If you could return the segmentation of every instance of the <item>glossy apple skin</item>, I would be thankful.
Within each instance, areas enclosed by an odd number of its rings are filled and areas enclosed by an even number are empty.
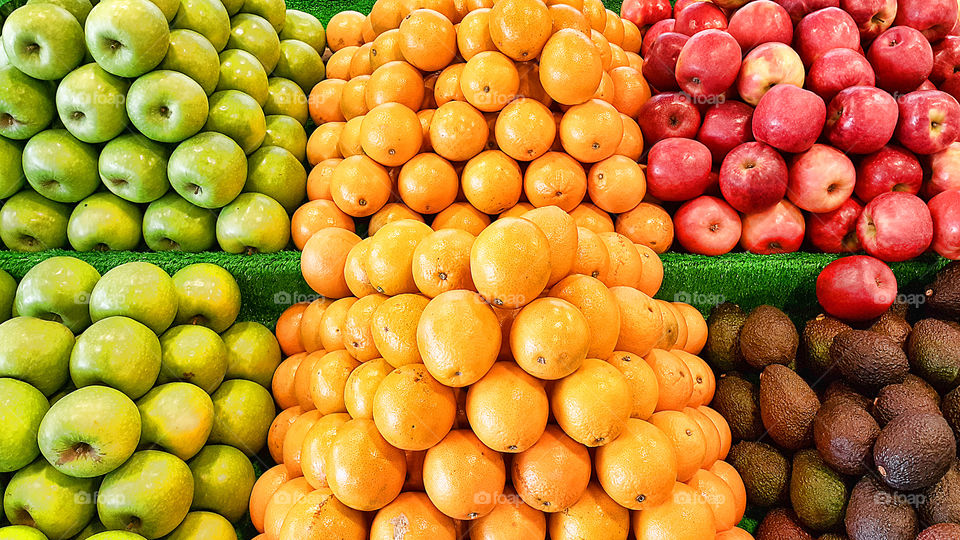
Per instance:
[[[739,76],[737,82],[737,90],[743,100],[749,104],[755,106],[769,89],[778,84],[791,84],[802,88],[805,77],[805,72],[803,64],[798,54],[788,45],[777,42],[769,42],[758,46],[745,55],[741,64]]]
[[[765,142],[778,149],[786,152],[797,153],[808,150],[819,137],[825,121],[826,107],[822,99],[812,92],[790,85],[777,85],[763,96],[755,109],[752,126],[754,137],[757,141]]]
[[[787,11],[780,5],[769,0],[759,0],[748,3],[738,10],[729,18],[727,30],[736,39],[744,53],[763,43],[776,42],[791,44],[793,39],[793,24]]]
[[[675,31],[675,19],[670,18],[658,21],[649,27],[643,37],[640,53],[642,57],[647,58],[647,54],[657,37],[663,33]]]
[[[696,1],[676,12],[675,19],[675,31],[681,33],[691,36],[701,31],[709,29],[714,29],[723,30],[727,29],[727,19],[722,10],[717,6],[711,2]]]
[[[847,321],[865,321],[878,317],[888,310],[896,299],[898,292],[896,277],[887,265],[874,257],[856,255],[841,258],[828,264],[819,274],[816,284],[816,293],[818,301],[827,313],[839,319]]]
[[[699,110],[687,97],[679,93],[664,93],[653,96],[642,106],[638,118],[638,122],[648,147],[663,139],[673,137],[694,138],[700,126],[701,117]]]
[[[682,205],[674,215],[674,225],[676,238],[683,248],[692,253],[713,256],[725,254],[735,248],[740,239],[742,228],[740,217],[732,207],[721,199],[709,196],[701,196]]]
[[[947,36],[957,22],[958,16],[958,6],[956,0],[898,0],[898,8],[894,24],[909,26],[922,32],[925,37],[932,42]]]
[[[960,259],[960,191],[955,190],[943,191],[928,201],[928,206],[933,220],[934,232],[932,247],[938,254],[946,258],[954,260]]]
[[[942,84],[945,80],[957,77],[960,72],[960,36],[947,36],[939,42],[933,47],[934,57],[934,63],[932,71],[929,77],[934,84]]]
[[[723,161],[719,174],[719,188],[725,200],[738,211],[749,214],[765,210],[782,200],[787,191],[788,181],[788,167],[780,153],[771,146],[757,142],[747,142],[731,150]]]
[[[892,26],[898,7],[898,0],[840,0],[840,8],[847,12],[857,24],[863,41],[873,39]]]
[[[669,0],[627,0],[621,4],[621,17],[629,20],[639,27],[642,28],[653,24],[660,20],[671,17],[672,7]]]
[[[928,176],[923,185],[922,191],[925,198],[930,198],[942,192],[950,190],[960,190],[960,142],[954,142],[946,148],[926,158]]]
[[[681,89],[697,100],[719,96],[728,90],[735,82],[740,69],[742,54],[738,43],[730,34],[722,30],[708,29],[694,34],[683,46],[678,57],[676,67],[676,79]]]
[[[898,98],[899,112],[899,119],[896,131],[896,137],[906,148],[917,154],[926,155],[941,151],[957,140],[960,135],[960,105],[954,97],[944,92],[936,90],[915,91]]]
[[[857,25],[850,15],[838,8],[832,7],[815,11],[805,16],[796,26],[794,40],[794,46],[806,66],[810,66],[814,60],[828,51],[837,48],[858,49],[860,44],[860,35]]]
[[[788,199],[802,209],[810,212],[821,213],[828,212],[839,208],[853,193],[856,181],[856,170],[850,158],[835,148],[821,144],[815,144],[806,152],[796,155],[790,165],[788,192]]]
[[[747,251],[757,254],[791,253],[799,250],[802,244],[805,232],[805,224],[802,211],[785,199],[764,211],[752,214],[747,214],[742,217],[742,228],[741,247]]]
[[[807,89],[812,91],[828,102],[843,89],[854,86],[874,86],[876,79],[873,68],[865,57],[856,51],[848,49],[833,49],[820,56],[809,68],[806,80]]]
[[[746,104],[738,101],[729,100],[712,106],[706,110],[703,116],[703,121],[696,138],[710,149],[715,163],[721,163],[726,155],[733,149],[742,144],[753,140],[752,127],[753,108]]]
[[[840,3],[839,0],[773,0],[786,10],[795,24],[808,14],[818,10],[830,7],[839,7]]]
[[[665,32],[656,37],[645,58],[641,73],[650,85],[662,92],[680,89],[676,77],[676,64],[681,50],[688,40],[689,36],[674,32]]]
[[[931,74],[933,67],[933,51],[927,39],[917,30],[904,26],[894,26],[876,38],[867,50],[867,58],[873,67],[877,78],[876,85],[890,92],[908,92],[914,90]]]
[[[844,89],[833,98],[828,106],[825,133],[829,142],[842,151],[858,154],[866,154],[878,151],[891,140],[896,129],[899,111],[897,103],[889,93],[874,87],[857,86]]]
[[[913,194],[917,194],[920,190],[923,180],[923,170],[918,159],[910,152],[898,146],[886,146],[878,151],[862,158],[857,168],[857,182],[854,193],[863,203],[868,203],[880,194],[893,191],[901,191]]]
[[[662,201],[686,201],[702,195],[709,186],[712,157],[708,148],[696,140],[684,138],[670,138],[658,142],[649,150],[647,169],[647,190],[653,196]]]
[[[849,198],[838,208],[832,211],[824,213],[813,213],[807,214],[806,227],[808,237],[812,245],[819,250],[826,253],[852,253],[860,250],[861,248],[856,232],[857,221],[864,207],[853,198]]]
[[[933,224],[930,212],[926,204],[916,195],[900,192],[890,192],[878,196],[866,205],[857,223],[857,233],[864,250],[870,255],[888,262],[906,261],[922,254],[929,248],[933,238]]]

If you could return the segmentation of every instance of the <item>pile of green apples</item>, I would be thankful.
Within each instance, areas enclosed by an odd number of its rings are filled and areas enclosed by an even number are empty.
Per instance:
[[[278,343],[269,329],[254,322],[236,322],[241,302],[239,285],[223,267],[204,263],[187,266],[171,276],[153,264],[132,261],[101,274],[88,263],[72,257],[52,257],[31,268],[18,283],[0,270],[0,321],[0,368],[0,488],[4,518],[14,527],[0,528],[0,538],[86,538],[102,531],[126,531],[140,536],[108,535],[100,538],[236,539],[234,525],[245,516],[256,475],[252,461],[263,448],[276,410],[269,388],[282,354]]]
[[[308,93],[326,75],[322,55],[326,47],[325,27],[311,14],[287,9],[283,0],[71,0],[29,0],[5,19],[0,39],[0,241],[10,250],[30,252],[70,246],[76,251],[148,249],[199,252],[218,248],[231,253],[277,252],[289,243],[289,216],[305,198]]]

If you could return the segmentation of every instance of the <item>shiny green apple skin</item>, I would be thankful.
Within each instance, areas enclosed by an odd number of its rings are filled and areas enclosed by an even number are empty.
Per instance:
[[[3,502],[4,512],[12,524],[35,526],[49,538],[69,538],[80,532],[94,517],[96,513],[95,500],[96,496],[97,480],[93,478],[75,478],[62,473],[41,458],[14,474],[8,485]]]
[[[174,150],[168,162],[168,178],[175,191],[181,196],[197,206],[210,209],[221,208],[231,203],[243,189],[247,171],[247,158],[238,144],[223,134],[212,132],[203,132],[185,141]]]
[[[262,146],[277,146],[285,149],[291,153],[302,163],[306,157],[307,136],[304,127],[294,118],[284,115],[271,115],[266,117],[266,134]]]
[[[9,250],[23,252],[36,252],[65,247],[67,243],[67,226],[70,210],[68,205],[52,201],[31,190],[23,190],[9,198],[0,209],[0,240]]]
[[[266,103],[269,97],[269,82],[268,75],[257,57],[246,51],[238,49],[226,49],[220,55],[220,72],[216,91],[231,90],[238,90],[251,96],[262,106]]]
[[[190,77],[201,86],[207,95],[213,94],[219,78],[220,62],[218,52],[204,36],[192,30],[184,29],[170,31],[170,44],[165,57],[158,67],[160,69],[180,72]]]
[[[81,141],[94,144],[106,142],[116,137],[126,129],[128,122],[125,103],[129,82],[106,71],[95,63],[91,63],[82,66],[68,74],[59,84],[55,97],[60,120],[71,134]]]
[[[18,8],[8,15],[3,25],[2,43],[9,62],[27,75],[36,79],[53,81],[61,79],[69,73],[81,63],[84,53],[84,30],[71,12],[57,5],[36,3]]]
[[[219,335],[206,327],[191,325],[173,326],[160,337],[160,344],[163,351],[159,377],[156,383],[161,384],[178,381],[188,382],[196,385],[208,393],[214,392],[223,380],[227,369],[227,349]]]
[[[230,30],[230,23],[229,14],[221,1],[217,0],[181,0],[180,8],[170,26],[171,29],[188,29],[196,31],[207,38],[217,51],[223,51],[229,38]]]
[[[239,13],[231,19],[232,26],[230,39],[227,44],[227,48],[245,50],[258,58],[267,73],[272,72],[276,66],[280,56],[280,40],[277,33],[267,20],[258,15],[246,13]]]
[[[140,446],[155,445],[183,460],[188,460],[198,453],[207,441],[213,422],[213,404],[209,394],[194,384],[182,382],[174,382],[156,386],[137,401],[142,423]]]
[[[281,77],[289,79],[298,85],[305,93],[309,94],[313,87],[325,77],[324,65],[320,54],[310,45],[299,40],[289,39],[280,42],[280,58],[273,73],[274,77]]]
[[[211,397],[214,404],[214,424],[207,444],[223,444],[236,447],[249,457],[257,454],[265,445],[268,431],[276,412],[272,396],[264,387],[251,381],[241,380],[228,380],[223,382]]]
[[[169,43],[169,26],[163,12],[157,5],[147,0],[102,0],[94,6],[87,18],[84,28],[87,48],[95,61],[105,70],[117,76],[127,78],[136,78],[156,68],[165,56]]]
[[[0,324],[0,376],[13,378],[27,382],[39,390],[46,396],[51,396],[63,387],[69,377],[69,357],[75,342],[74,336],[67,327],[60,323],[29,317],[17,317]]]
[[[287,8],[285,24],[279,35],[280,40],[294,39],[307,43],[322,55],[326,47],[326,34],[323,25],[317,18],[310,14],[302,11]]]
[[[263,106],[265,115],[286,115],[292,117],[305,126],[309,119],[307,96],[303,89],[294,82],[288,79],[280,77],[270,77],[268,84],[269,95]]]
[[[251,96],[236,90],[228,90],[214,93],[209,100],[209,112],[204,130],[221,133],[229,137],[239,145],[247,156],[259,148],[266,134],[266,124],[263,112],[259,104]]]
[[[31,463],[40,453],[37,438],[40,423],[49,408],[49,402],[41,392],[27,383],[12,378],[0,378],[0,425],[4,426],[0,440],[0,473],[17,471]]]
[[[178,308],[176,293],[172,280],[166,272],[153,264],[142,262],[130,262],[116,267],[104,274],[93,290],[90,301],[91,320],[95,322],[113,316],[123,316],[131,318],[145,325],[158,335],[164,332],[172,324]]]
[[[280,204],[268,196],[258,193],[242,193],[230,204],[223,209],[218,217],[216,229],[218,242],[223,250],[229,253],[274,253],[286,248],[290,237],[290,220],[286,211]]]
[[[273,375],[282,360],[280,346],[272,332],[264,326],[255,322],[238,322],[221,335],[228,351],[228,360],[227,379],[243,379],[255,382],[269,389],[271,386]]]
[[[100,251],[127,251],[135,249],[140,243],[142,227],[142,214],[138,206],[109,192],[101,192],[94,194],[79,202],[72,213],[68,223],[68,239],[73,249],[79,252]]]
[[[126,110],[131,122],[142,134],[155,141],[167,143],[177,143],[194,135],[202,129],[206,121],[209,108],[207,96],[202,87],[190,77],[177,71],[165,70],[157,70],[144,75],[133,82],[127,95]]]
[[[209,209],[201,208],[180,197],[176,192],[169,192],[163,197],[151,203],[145,211],[143,221],[143,236],[148,247],[154,251],[181,251],[195,253],[210,250],[215,244],[216,214]]]
[[[31,78],[10,64],[0,67],[0,88],[4,88],[4,92],[0,93],[0,116],[9,115],[8,122],[0,123],[0,136],[16,140],[27,140],[48,127],[56,115],[55,88],[50,83]]]
[[[17,290],[14,302],[14,312],[19,316],[25,316],[61,322],[74,334],[80,333],[90,325],[89,300],[94,287],[101,277],[100,273],[87,262],[71,257],[51,257],[32,267],[24,276]]]
[[[27,181],[36,192],[53,201],[64,203],[76,203],[95,192],[101,184],[98,169],[98,150],[96,146],[81,141],[64,129],[51,129],[40,133],[30,139],[25,145],[22,158],[23,170]]]
[[[144,325],[128,317],[109,317],[96,322],[78,337],[70,358],[70,374],[75,387],[80,388],[95,385],[106,385],[121,391],[131,399],[138,399],[154,386],[161,368],[161,344],[156,335]]]
[[[174,324],[189,324],[205,326],[218,333],[222,333],[234,324],[241,308],[241,292],[236,280],[228,271],[219,266],[208,263],[198,263],[184,267],[172,276],[177,293],[179,310]]]
[[[263,146],[248,158],[247,178],[244,187],[244,191],[261,193],[270,197],[281,204],[290,215],[301,205],[306,195],[306,183],[307,173],[301,162],[291,153],[283,148],[275,146]]]
[[[238,522],[247,511],[251,491],[256,480],[256,475],[252,464],[245,454],[236,448],[226,445],[207,445],[188,464],[193,475],[195,488],[192,510],[205,510],[218,513],[232,522]]]
[[[130,133],[119,136],[107,143],[101,151],[98,162],[98,172],[102,182],[113,194],[133,203],[148,203],[159,199],[169,190],[170,186],[167,176],[167,161],[170,153],[166,145],[153,141],[139,133]]]

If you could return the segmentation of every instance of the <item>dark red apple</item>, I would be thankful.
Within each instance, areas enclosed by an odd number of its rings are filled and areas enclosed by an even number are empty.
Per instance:
[[[719,198],[708,196],[701,196],[682,205],[676,212],[673,219],[675,233],[677,240],[683,248],[692,253],[713,256],[717,256],[727,253],[737,246],[740,239],[742,227],[740,217],[731,206]]]
[[[741,246],[750,253],[763,254],[789,253],[796,252],[801,247],[806,229],[802,212],[795,206],[788,201],[784,199],[765,211],[744,215],[742,219],[742,229]]]
[[[960,105],[955,98],[944,92],[936,90],[915,91],[898,98],[899,112],[899,120],[896,131],[896,137],[906,148],[917,154],[926,155],[938,152],[946,148],[955,141],[960,133]]]
[[[709,186],[712,158],[709,150],[700,142],[686,138],[671,138],[662,140],[653,145],[648,154],[646,176],[648,193],[662,201],[686,201],[702,195]]]
[[[893,24],[898,8],[898,0],[840,0],[840,8],[850,14],[858,26],[862,40],[867,41],[872,40],[889,28]]]
[[[826,253],[853,253],[861,249],[856,232],[856,224],[863,207],[853,197],[845,201],[840,207],[832,211],[824,213],[808,213],[806,224],[807,236],[814,247]]]
[[[647,58],[649,50],[659,35],[668,32],[674,32],[675,19],[670,18],[668,19],[664,19],[655,23],[649,27],[643,37],[640,53],[642,57]]]
[[[754,137],[758,141],[764,142],[782,151],[794,153],[806,151],[815,143],[821,132],[825,121],[826,107],[822,99],[812,92],[786,84],[776,86],[765,94],[755,109],[752,125]]]
[[[896,15],[895,24],[908,26],[921,31],[926,38],[932,42],[947,36],[958,21],[958,5],[956,0],[898,0],[898,9]]]
[[[809,13],[797,24],[794,37],[794,46],[804,63],[808,67],[820,56],[830,50],[837,48],[858,49],[860,44],[860,35],[857,25],[850,15],[837,7],[830,7]]]
[[[781,6],[769,0],[759,0],[748,3],[734,13],[729,20],[727,30],[739,43],[741,50],[745,53],[760,44],[770,42],[779,42],[791,45],[793,38],[793,24],[787,11]]]
[[[666,32],[657,36],[656,40],[650,48],[642,66],[642,74],[648,83],[661,92],[680,89],[676,78],[676,69],[677,59],[685,43],[689,40],[689,36],[674,32]]]
[[[730,100],[714,105],[707,109],[703,116],[703,122],[696,138],[710,149],[715,163],[721,163],[730,150],[753,139],[752,128],[752,122],[753,108],[742,102]]]
[[[863,55],[850,49],[833,49],[823,54],[811,65],[806,78],[806,87],[828,102],[843,89],[854,86],[875,86],[875,76],[873,68]]]
[[[885,263],[873,257],[857,255],[840,258],[827,265],[818,276],[816,284],[816,293],[818,301],[827,313],[839,319],[853,322],[874,319],[886,312],[895,301],[898,293],[898,287],[895,275]]]
[[[929,42],[918,30],[905,26],[896,26],[889,29],[875,39],[867,52],[867,58],[873,66],[877,79],[876,85],[892,93],[913,91],[930,75],[933,68],[933,52]]]
[[[738,43],[730,34],[721,30],[709,29],[694,34],[683,46],[676,62],[676,80],[682,90],[687,93],[696,101],[718,96],[727,91],[735,82],[740,69],[741,51]]]
[[[960,74],[960,36],[947,36],[939,42],[933,47],[934,59],[933,69],[930,75],[930,80],[935,84],[940,84],[948,79],[956,77]]]
[[[758,46],[745,55],[740,67],[740,71],[737,83],[737,90],[743,100],[748,103],[755,106],[769,89],[779,84],[792,84],[799,87],[803,86],[805,75],[803,63],[795,51],[788,45],[778,42],[769,42]]]
[[[839,7],[840,3],[839,0],[773,0],[784,8],[791,17],[794,23],[798,22],[806,15],[812,12],[829,7]]]
[[[674,31],[691,36],[703,30],[712,29],[725,30],[727,27],[727,20],[722,10],[712,2],[696,1],[676,12],[675,27]]]
[[[896,100],[888,93],[875,87],[855,86],[843,90],[834,97],[828,106],[825,133],[829,142],[842,151],[858,154],[866,154],[878,151],[890,141],[896,128],[899,112]]]
[[[960,100],[960,77],[954,77],[946,80],[939,85],[939,89],[944,92],[948,93],[956,99]]]
[[[809,212],[822,213],[828,212],[840,207],[853,193],[856,182],[856,170],[851,160],[843,153],[833,147],[821,144],[814,144],[809,150],[794,157],[790,165],[787,197],[800,208]]]
[[[924,195],[929,198],[947,190],[960,190],[960,142],[954,142],[946,148],[934,154],[930,155],[927,161],[927,168],[929,172],[929,176],[923,188]]]
[[[724,199],[738,211],[749,214],[765,210],[782,200],[786,193],[788,182],[788,170],[786,162],[777,150],[767,144],[756,142],[747,142],[733,149],[724,159],[719,172],[719,186]]]
[[[672,13],[672,8],[670,0],[625,0],[621,5],[621,17],[630,21],[640,28],[651,25],[660,20],[665,19],[670,17]]]
[[[870,255],[889,262],[905,261],[919,256],[929,248],[933,237],[933,223],[929,209],[922,199],[912,194],[901,192],[888,192],[876,197],[866,205],[858,221],[857,228],[858,237],[865,251]]]
[[[679,93],[662,93],[654,96],[644,103],[638,116],[638,122],[648,146],[664,139],[673,137],[694,138],[700,126],[701,117],[698,109],[687,96]]]
[[[934,197],[927,203],[933,220],[934,233],[932,247],[938,254],[946,258],[954,260],[960,259],[960,191],[955,190],[943,191]]]
[[[910,152],[898,146],[886,146],[878,151],[863,158],[858,165],[856,186],[854,192],[864,203],[868,203],[881,194],[893,191],[899,191],[915,194],[919,193],[923,180],[923,170],[917,158]]]

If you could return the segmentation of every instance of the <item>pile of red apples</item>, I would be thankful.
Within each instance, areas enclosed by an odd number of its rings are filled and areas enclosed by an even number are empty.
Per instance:
[[[912,259],[932,249],[944,257],[960,259],[960,29],[957,0],[679,0],[672,9],[669,0],[625,0],[621,14],[644,29],[642,73],[656,94],[643,106],[638,120],[648,146],[647,181],[649,194],[672,208],[677,241],[689,252],[717,256],[737,248],[763,254],[811,250],[835,253],[863,251],[886,262]]]

